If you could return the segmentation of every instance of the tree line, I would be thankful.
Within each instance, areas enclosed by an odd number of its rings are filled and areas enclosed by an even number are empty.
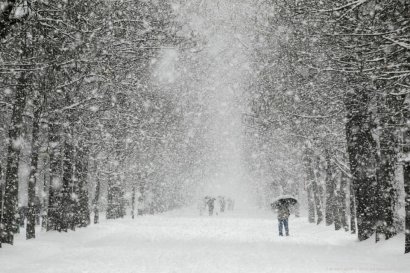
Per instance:
[[[187,197],[186,189],[190,187],[189,180],[182,177],[189,160],[185,160],[186,150],[192,150],[192,143],[186,141],[187,127],[183,119],[183,111],[176,97],[161,90],[151,82],[151,75],[163,50],[188,45],[188,40],[178,34],[180,26],[173,22],[172,8],[169,1],[107,1],[103,0],[81,1],[19,1],[9,0],[0,2],[0,126],[1,139],[0,146],[0,205],[0,243],[13,244],[15,234],[19,229],[20,215],[26,216],[26,239],[35,238],[35,226],[40,213],[44,230],[66,231],[90,225],[90,214],[94,213],[94,222],[98,223],[100,210],[105,208],[107,220],[125,216],[125,208],[131,200],[133,211],[137,197],[141,200],[149,199],[149,212],[154,213],[181,206]],[[23,204],[26,195],[27,207]],[[195,158],[195,152],[188,155]]]
[[[334,224],[336,229],[352,230],[362,242],[374,235],[376,240],[393,238],[398,232],[405,231],[405,253],[410,252],[410,224],[409,97],[409,19],[407,15],[410,7],[407,1],[392,0],[322,1],[293,1],[271,0],[261,3],[254,21],[256,37],[255,50],[255,78],[250,89],[249,111],[245,120],[248,125],[248,134],[254,143],[249,147],[258,147],[260,152],[248,158],[252,172],[259,182],[255,187],[266,196],[279,186],[285,193],[306,194],[310,222]],[[288,158],[289,162],[282,164],[282,157]],[[399,210],[404,207],[405,215],[400,215]],[[268,165],[259,170],[260,165]]]

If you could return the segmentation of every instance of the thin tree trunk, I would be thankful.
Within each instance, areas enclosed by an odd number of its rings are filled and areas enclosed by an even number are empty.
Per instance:
[[[135,216],[135,201],[136,189],[135,184],[133,184],[132,189],[132,196],[131,205],[132,207],[131,214],[133,220]]]
[[[307,188],[307,192],[308,206],[308,219],[310,223],[314,223],[315,221],[315,206],[312,187],[310,184]]]
[[[57,119],[54,118],[49,120],[49,163],[50,167],[49,172],[49,182],[48,199],[47,222],[47,231],[52,230],[57,230],[59,218],[57,213],[60,196],[59,195],[59,190],[61,187],[61,142],[60,144],[61,138],[60,134],[61,132],[61,125]]]
[[[311,187],[313,195],[316,210],[317,220],[317,224],[320,224],[323,220],[322,208],[319,190],[317,183],[317,179],[315,174],[313,157],[314,157],[312,149],[309,148],[305,150],[305,159],[304,157],[305,164],[305,168],[307,176],[307,180],[311,183]]]
[[[346,198],[346,194],[348,182],[348,178],[344,172],[342,170],[341,174],[340,183],[340,189],[338,195],[338,204],[340,219],[341,226],[343,227],[345,231],[349,231],[349,227],[347,221],[347,215]]]
[[[410,160],[408,160],[404,162],[403,170],[404,172],[404,179],[405,199],[405,249],[405,253],[410,253]],[[407,148],[407,154],[410,155],[410,148]],[[410,133],[408,132],[407,131],[408,137],[409,142],[410,140]]]
[[[77,214],[76,219],[77,217],[77,223],[76,223],[78,227],[85,227],[89,225],[90,221],[90,213],[88,203],[89,201],[87,187],[88,165],[88,148],[84,147],[84,143],[80,142],[77,150],[76,169],[76,176],[78,180],[78,190],[79,194],[78,199],[78,207],[75,212]]]
[[[94,199],[93,201],[94,211],[94,224],[98,224],[99,222],[99,205],[100,187],[100,180],[97,173],[97,182]]]
[[[73,190],[73,162],[74,158],[73,153],[74,148],[71,143],[71,139],[66,139],[64,146],[63,172],[63,181],[61,193],[61,201],[58,212],[59,216],[59,230],[67,231],[69,227],[74,230],[73,219],[73,206],[74,206],[72,198]]]
[[[329,226],[333,224],[334,222],[334,193],[335,189],[334,182],[332,176],[333,174],[330,151],[327,147],[325,151],[326,169],[326,206],[325,215],[326,225]]]
[[[42,230],[47,230],[47,213],[48,201],[48,197],[47,199],[48,193],[41,201],[42,206],[41,207],[41,222]],[[49,168],[47,168],[48,164],[46,157],[44,157],[43,161],[43,165],[44,171],[42,189],[45,194],[48,191],[47,182],[49,179]]]
[[[407,128],[405,128],[404,137],[403,153],[405,159],[403,163],[404,184],[405,198],[405,253],[410,253],[410,127],[408,123],[410,120],[410,107],[409,102],[406,102],[403,107],[404,111],[403,112],[404,120],[407,125]]]
[[[28,191],[28,213],[27,217],[26,238],[27,239],[35,238],[36,211],[36,201],[35,190],[38,173],[39,144],[40,122],[42,111],[42,104],[38,94],[34,101],[34,113],[32,133],[32,141],[31,145],[32,149],[31,154],[31,166],[29,178]]]
[[[352,182],[350,179],[349,187],[350,187],[349,191],[350,209],[350,229],[352,234],[356,234],[356,205],[354,187]]]
[[[3,209],[3,196],[4,186],[2,181],[3,179],[3,169],[0,163],[0,249],[2,246],[3,231],[2,227]]]
[[[114,185],[112,179],[112,175],[110,172],[108,179],[107,199],[106,220],[107,219],[113,219],[115,218],[115,214],[114,209],[115,211],[114,198]]]
[[[312,185],[315,203],[316,212],[317,216],[317,224],[319,225],[323,220],[323,216],[322,207],[323,209],[322,203],[320,190],[318,185],[317,180],[316,172],[311,166],[313,174],[313,176]]]

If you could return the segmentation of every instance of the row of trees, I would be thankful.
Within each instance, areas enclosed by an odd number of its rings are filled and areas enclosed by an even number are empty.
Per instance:
[[[350,229],[356,233],[356,225],[359,240],[364,240],[375,234],[376,242],[383,236],[388,239],[403,229],[403,216],[397,215],[401,206],[405,206],[406,253],[410,251],[409,152],[409,82],[408,72],[409,60],[408,27],[410,22],[406,16],[410,7],[406,1],[380,1],[376,0],[354,1],[289,1],[273,0],[264,2],[259,9],[262,15],[258,15],[255,23],[257,35],[256,52],[257,74],[255,80],[256,88],[252,88],[248,120],[250,135],[258,136],[260,150],[265,151],[248,160],[255,163],[269,160],[269,154],[290,154],[293,162],[283,171],[278,169],[277,164],[273,164],[274,171],[264,168],[270,174],[282,171],[289,180],[298,181],[300,170],[304,170],[310,222],[324,222],[328,225],[335,224],[336,229],[343,227],[348,230],[347,211],[350,216]],[[273,185],[283,184],[285,190],[297,194],[284,179],[276,175]],[[399,201],[405,199],[405,204]]]
[[[188,180],[182,175],[188,161],[184,154],[191,144],[186,142],[187,127],[183,119],[183,112],[177,99],[157,88],[151,84],[151,76],[161,52],[167,48],[180,46],[187,40],[177,36],[179,26],[172,22],[172,9],[168,1],[107,1],[103,0],[81,1],[1,1],[0,10],[0,91],[1,142],[0,147],[1,186],[0,195],[0,242],[13,244],[14,235],[18,230],[18,209],[27,198],[27,239],[35,237],[36,200],[40,199],[42,204],[42,224],[48,230],[65,231],[90,224],[90,204],[94,206],[94,223],[99,221],[99,208],[105,205],[107,218],[112,219],[124,216],[127,202],[136,200],[135,194],[142,200],[150,198],[151,212],[162,211],[182,205],[186,196],[184,189]],[[23,176],[28,172],[28,180]]]

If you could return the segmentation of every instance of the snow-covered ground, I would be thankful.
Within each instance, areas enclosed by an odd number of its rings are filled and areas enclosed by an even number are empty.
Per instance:
[[[403,236],[398,236],[394,239],[377,244],[370,242],[358,243],[354,236],[342,231],[336,232],[327,227],[308,224],[305,218],[290,218],[291,237],[278,237],[276,219],[270,213],[257,210],[229,212],[222,216],[206,217],[199,217],[195,211],[188,209],[173,212],[158,216],[145,216],[134,219],[126,219],[103,222],[75,232],[61,233],[54,232],[40,233],[37,239],[26,241],[22,235],[18,236],[14,246],[4,246],[0,251],[0,273],[103,273],[108,272],[131,273],[154,273],[167,272],[171,273],[200,272],[208,273],[217,272],[237,273],[290,272],[300,273],[305,272],[319,273],[324,272],[380,272],[384,273],[397,272],[409,272],[410,264],[410,256],[403,254]]]

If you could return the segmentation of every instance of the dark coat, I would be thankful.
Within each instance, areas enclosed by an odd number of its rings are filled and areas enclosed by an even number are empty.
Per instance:
[[[290,215],[290,211],[288,206],[284,205],[279,205],[276,207],[277,215],[277,216],[279,220],[283,220],[288,219],[288,218]]]

